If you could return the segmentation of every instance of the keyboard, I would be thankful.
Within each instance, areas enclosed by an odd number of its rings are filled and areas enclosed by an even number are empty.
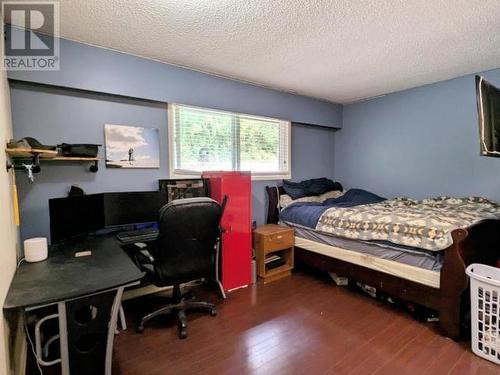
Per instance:
[[[138,230],[122,232],[118,233],[116,237],[120,242],[125,243],[129,243],[144,242],[153,241],[157,239],[159,233],[158,229],[141,229],[143,230]]]

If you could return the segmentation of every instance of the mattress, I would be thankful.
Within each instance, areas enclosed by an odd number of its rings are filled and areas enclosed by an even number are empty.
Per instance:
[[[296,236],[332,246],[374,256],[378,258],[389,260],[433,271],[439,271],[442,266],[444,258],[443,252],[435,252],[393,244],[388,242],[376,241],[360,241],[344,238],[321,232],[292,223],[282,222],[283,224],[294,228]]]
[[[341,238],[317,232],[311,229],[282,222],[280,224],[295,228],[295,246],[320,254],[365,267],[397,277],[439,289],[440,285],[440,269],[442,265],[443,254],[438,253],[440,259],[430,260],[431,255],[422,250],[422,254],[417,253],[421,250],[416,250],[414,255],[411,251],[405,250],[386,244],[375,244]],[[423,265],[428,268],[421,267]]]

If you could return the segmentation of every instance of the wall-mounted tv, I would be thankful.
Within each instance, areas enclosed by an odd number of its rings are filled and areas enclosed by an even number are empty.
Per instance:
[[[481,155],[488,156],[500,157],[500,89],[485,80],[484,77],[476,76],[476,84],[477,102],[479,126],[481,150]]]

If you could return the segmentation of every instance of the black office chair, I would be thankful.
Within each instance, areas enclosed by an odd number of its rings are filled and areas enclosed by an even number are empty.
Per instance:
[[[136,331],[142,333],[144,329],[144,324],[155,316],[176,313],[178,321],[179,338],[187,338],[187,321],[185,311],[192,309],[208,310],[213,317],[217,314],[214,304],[185,298],[181,293],[180,284],[204,278],[209,279],[217,278],[216,271],[218,244],[221,235],[220,222],[225,204],[220,205],[215,201],[209,198],[191,198],[175,200],[161,208],[159,220],[160,226],[158,239],[149,251],[151,255],[145,256],[142,252],[138,253],[138,262],[152,283],[159,287],[169,286],[173,285],[173,302],[145,316],[140,321]]]

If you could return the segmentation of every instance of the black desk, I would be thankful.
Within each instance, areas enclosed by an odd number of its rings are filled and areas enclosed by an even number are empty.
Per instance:
[[[79,373],[99,373],[111,374],[111,357],[114,334],[119,307],[124,287],[137,283],[144,275],[123,250],[114,235],[110,235],[90,237],[83,241],[67,244],[51,251],[48,260],[36,263],[22,263],[16,271],[4,304],[4,311],[9,312],[15,309],[20,309],[24,312],[51,305],[57,305],[58,313],[44,318],[36,324],[41,326],[45,320],[58,318],[61,352],[61,358],[53,363],[61,362],[63,375]],[[98,342],[96,346],[83,351],[78,348],[78,340],[86,335],[85,344],[88,349],[88,339],[93,338]],[[87,250],[92,252],[91,256],[75,257],[75,252]],[[89,321],[81,322],[81,316],[90,315]]]

